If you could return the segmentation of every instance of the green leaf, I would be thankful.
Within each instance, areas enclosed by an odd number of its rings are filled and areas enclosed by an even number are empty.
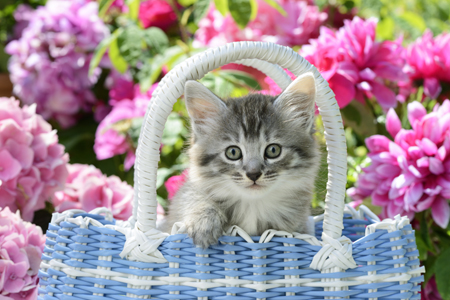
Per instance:
[[[111,5],[115,0],[101,0],[99,6],[99,13],[98,13],[100,18],[104,18],[107,12]]]
[[[417,29],[422,32],[427,28],[426,24],[424,20],[421,16],[416,13],[408,11],[407,11],[400,15],[400,18],[407,22],[409,25]]]
[[[110,36],[101,41],[94,51],[93,57],[92,58],[90,62],[89,71],[89,76],[92,76],[95,69],[99,64],[107,49],[112,42],[116,38],[114,34]]]
[[[387,17],[378,22],[376,30],[376,35],[377,39],[382,40],[392,40],[394,37],[394,33],[395,23],[393,19],[389,17]]]
[[[184,124],[182,119],[177,113],[173,112],[169,115],[169,116],[165,125],[161,141],[163,145],[167,145],[171,146],[175,144],[180,139],[182,134],[185,129]]]
[[[127,4],[129,9],[129,16],[132,20],[136,21],[138,19],[139,11],[140,0],[127,0]]]
[[[156,187],[157,189],[163,185],[166,180],[173,172],[171,169],[167,168],[159,168],[157,172],[157,180]]]
[[[250,20],[251,18],[252,13],[252,9],[251,0],[228,0],[228,7],[231,14],[231,15],[238,26],[242,29],[244,29]]]
[[[251,8],[250,20],[252,21],[256,19],[257,14],[258,10],[258,4],[257,0],[250,0]]]
[[[341,109],[342,116],[344,120],[344,124],[348,127],[352,127],[353,131],[362,136],[369,136],[373,135],[377,133],[375,118],[371,110],[365,105],[359,102],[354,100],[348,105],[345,108]]]
[[[251,75],[245,72],[233,70],[221,70],[220,73],[221,74],[237,85],[242,85],[254,90],[260,90],[262,89],[258,81]]]
[[[127,62],[126,62],[120,54],[119,47],[118,48],[117,38],[116,38],[111,42],[108,53],[111,62],[116,69],[118,71],[123,74],[127,70],[128,66]]]
[[[436,279],[437,287],[442,299],[450,299],[450,286],[449,282],[450,274],[450,248],[447,248],[440,254],[436,261],[435,265]]]
[[[274,8],[282,15],[286,17],[287,15],[286,11],[283,8],[277,1],[273,0],[264,0],[265,2]]]
[[[144,39],[146,43],[150,48],[150,49],[154,54],[161,53],[162,53],[168,48],[169,44],[169,40],[166,34],[160,28],[156,27],[149,27],[151,28],[147,28],[144,32]]]
[[[178,0],[177,2],[184,7],[186,7],[190,6],[196,2],[198,0]]]
[[[131,120],[131,125],[128,131],[128,135],[129,135],[135,147],[136,146],[137,147],[143,121],[144,118],[143,117],[139,117]]]
[[[228,0],[214,0],[214,2],[216,9],[223,15],[221,16],[226,16],[229,10],[228,9]]]
[[[194,5],[193,18],[194,16],[194,22],[198,24],[198,23],[206,14],[209,8],[210,4],[210,0],[197,0]]]
[[[151,74],[147,77],[141,77],[140,82],[141,90],[144,91],[148,90],[151,86],[156,81],[159,76],[161,72],[162,67],[166,65],[170,68],[173,63],[179,58],[186,54],[180,46],[174,46],[167,49],[162,55],[158,55],[153,58],[151,62]]]
[[[117,40],[118,45],[120,54],[125,60],[129,65],[135,66],[138,60],[142,53],[142,48],[143,30],[138,27],[134,25],[131,25],[127,27],[118,35]]]
[[[433,249],[432,246],[431,237],[430,239],[428,224],[427,226],[426,214],[424,211],[422,214],[421,212],[420,225],[420,234],[423,241],[428,251]]]

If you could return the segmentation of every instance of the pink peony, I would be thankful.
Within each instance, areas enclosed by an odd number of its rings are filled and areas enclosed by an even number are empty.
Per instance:
[[[163,0],[149,0],[141,2],[139,9],[139,19],[144,27],[145,28],[151,27],[153,26],[161,28],[162,30],[166,30],[177,21],[177,16],[168,2]]]
[[[188,172],[188,170],[184,170],[181,175],[176,175],[169,178],[164,184],[168,193],[168,199],[171,200],[176,194],[180,188],[185,182],[187,178]]]
[[[128,170],[134,165],[135,157],[135,148],[126,132],[130,129],[132,119],[144,116],[153,91],[156,89],[157,84],[154,84],[150,90],[146,94],[141,94],[138,85],[134,86],[135,94],[133,100],[125,99],[112,102],[113,106],[112,110],[100,123],[97,129],[94,147],[94,150],[99,160],[106,159],[121,154],[127,153],[124,165],[125,169]]]
[[[353,20],[344,20],[345,25],[337,31],[322,27],[319,38],[310,41],[310,45],[303,46],[300,53],[311,63],[316,66],[323,76],[329,83],[330,87],[336,95],[338,103],[341,108],[347,106],[354,98],[364,103],[364,96],[376,98],[381,106],[386,109],[396,106],[396,95],[390,88],[385,85],[385,80],[396,82],[406,80],[406,76],[402,71],[405,64],[403,56],[404,49],[401,47],[401,40],[377,42],[375,38],[376,19],[363,20],[356,16]]]
[[[6,208],[0,208],[0,299],[5,300],[17,300],[21,299],[30,300],[36,299],[37,295],[38,273],[45,242],[45,238],[40,227],[24,221],[20,217],[20,213],[13,214],[7,206]]]
[[[0,98],[0,207],[9,207],[13,211],[20,210],[24,220],[31,221],[36,210],[45,208],[45,201],[49,200],[54,192],[62,189],[67,176],[66,164],[69,158],[64,152],[64,147],[58,143],[58,137],[55,130],[41,116],[36,114],[36,105],[20,107],[19,102],[13,98]]]
[[[99,170],[93,166],[78,164],[68,164],[69,175],[66,182],[66,186],[64,190],[55,193],[53,199],[53,203],[57,212],[61,212],[70,209],[81,209],[88,212],[98,207],[107,207],[113,214],[114,218],[122,220],[126,220],[131,216],[132,212],[133,188],[126,183],[121,181],[117,176],[113,176],[107,177]]]
[[[318,36],[320,27],[327,18],[327,14],[319,11],[318,7],[308,1],[286,0],[281,1],[280,4],[287,13],[286,18],[275,9],[262,0],[258,0],[258,11],[255,19],[249,22],[246,28],[242,30],[240,29],[229,14],[223,17],[219,11],[212,5],[206,17],[199,22],[199,28],[195,35],[194,46],[199,47],[207,46],[212,47],[222,45],[229,42],[242,41],[262,41],[273,42],[289,46],[300,45],[305,44],[310,39]]]
[[[268,85],[268,89],[261,92],[264,94],[268,94],[274,96],[281,94],[282,90],[275,82],[272,78],[268,77],[267,76],[264,80],[267,85]],[[291,78],[293,80],[296,78],[295,75],[288,70],[287,69],[285,70],[287,73]]]
[[[421,295],[421,299],[424,300],[442,300],[442,298],[438,291],[437,285],[435,280],[435,276],[431,277],[433,278],[430,278],[425,287],[422,287]]]
[[[408,64],[410,68],[409,72],[411,80],[423,80],[424,89],[424,93],[428,96],[433,99],[437,98],[442,91],[441,82],[450,83],[450,33],[444,33],[438,36],[433,39],[433,35],[430,30],[426,30],[423,36],[419,38],[407,48],[407,52],[406,56]]]
[[[90,89],[96,82],[100,69],[95,70],[93,77],[88,75],[89,65],[93,53],[96,47],[110,32],[98,16],[98,3],[81,0],[49,0],[46,5],[38,8],[29,19],[29,25],[23,30],[21,38],[13,41],[7,45],[6,52],[12,55],[8,66],[14,86],[14,92],[26,104],[37,103],[37,112],[47,119],[54,118],[64,127],[69,127],[76,122],[76,115],[80,110],[89,111],[96,101],[94,94]]]
[[[443,228],[447,227],[450,216],[450,208],[446,199],[450,199],[450,100],[445,100],[441,106],[436,105],[431,113],[427,114],[425,108],[418,102],[408,103],[408,118],[412,127],[411,130],[402,129],[400,120],[394,110],[390,109],[387,115],[386,126],[394,141],[389,140],[386,136],[375,135],[366,139],[366,144],[370,152],[368,155],[373,163],[368,167],[363,169],[363,173],[359,176],[356,187],[348,190],[348,194],[357,201],[371,196],[373,204],[383,207],[383,216],[391,218],[398,214],[406,215],[412,218],[416,212],[420,212],[430,208],[435,222]]]

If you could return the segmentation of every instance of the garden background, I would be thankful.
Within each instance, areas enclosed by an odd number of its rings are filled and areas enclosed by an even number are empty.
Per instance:
[[[48,222],[52,212],[76,208],[88,211],[101,206],[108,207],[117,219],[128,219],[132,211],[134,154],[144,113],[153,91],[162,77],[181,61],[205,49],[236,41],[255,41],[274,42],[291,47],[317,67],[334,91],[343,116],[348,149],[347,202],[356,207],[362,203],[384,218],[402,214],[413,220],[421,261],[427,268],[421,299],[450,299],[450,100],[450,1],[428,0],[333,0],[144,0],[1,0],[0,8],[0,299],[36,299],[37,274]],[[189,120],[181,98],[169,117],[162,139],[157,185],[159,219],[163,218],[168,203],[183,181],[188,162],[185,152]],[[253,91],[275,95],[281,92],[273,81],[254,69],[232,64],[208,74],[201,82],[219,96],[241,96]],[[327,171],[324,154],[312,206],[319,210],[324,204]],[[317,138],[325,151],[321,119],[317,117]]]

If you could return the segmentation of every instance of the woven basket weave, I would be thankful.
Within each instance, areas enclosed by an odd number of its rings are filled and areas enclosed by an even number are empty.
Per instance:
[[[39,299],[90,300],[111,299],[233,299],[237,300],[258,299],[420,299],[420,285],[423,280],[414,234],[408,219],[400,216],[382,222],[367,208],[361,207],[359,211],[344,206],[346,175],[346,146],[340,113],[333,93],[315,67],[289,48],[269,43],[239,42],[208,50],[184,61],[165,76],[154,93],[144,119],[136,155],[135,176],[135,193],[133,217],[125,222],[114,220],[110,211],[102,208],[89,212],[74,210],[54,214],[49,228],[41,265]],[[251,237],[235,225],[219,240],[219,244],[205,250],[195,247],[184,232],[184,224],[176,223],[171,236],[156,230],[156,179],[160,142],[165,122],[175,102],[183,94],[185,81],[202,78],[207,72],[232,62],[254,67],[270,76],[283,90],[292,81],[283,68],[288,69],[297,76],[312,71],[316,78],[316,102],[324,123],[329,165],[325,215],[314,217],[316,236],[268,230],[261,237]]]

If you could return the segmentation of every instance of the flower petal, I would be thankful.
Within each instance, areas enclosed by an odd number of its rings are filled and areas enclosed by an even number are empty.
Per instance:
[[[424,91],[425,95],[426,95],[432,99],[437,99],[442,90],[441,86],[438,79],[436,78],[425,78],[424,83]]]
[[[415,129],[416,124],[415,122],[416,120],[420,121],[427,113],[426,109],[423,106],[420,102],[416,101],[409,103],[407,108],[408,112],[408,119],[412,127]]]
[[[390,108],[387,114],[386,119],[386,127],[387,131],[391,134],[391,136],[395,138],[395,137],[402,127],[401,128],[401,124],[400,120],[395,111],[393,108]]]
[[[444,198],[440,197],[437,197],[433,203],[432,208],[432,216],[436,223],[436,224],[445,229],[447,228],[449,222],[450,214],[450,208],[448,202]]]
[[[329,85],[331,89],[332,89],[336,96],[336,99],[340,108],[342,108],[348,105],[355,97],[355,87],[353,83],[343,76],[339,74],[335,74],[329,81]]]

